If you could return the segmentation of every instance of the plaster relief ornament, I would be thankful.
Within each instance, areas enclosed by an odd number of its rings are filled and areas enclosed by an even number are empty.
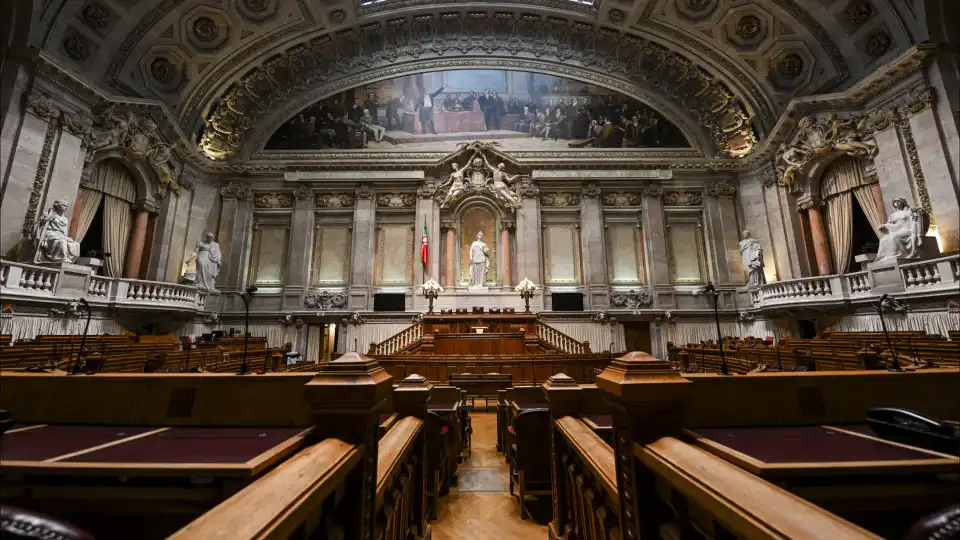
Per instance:
[[[495,167],[488,161],[484,151],[499,145],[495,143],[482,143],[478,141],[466,144],[461,143],[461,147],[467,150],[474,150],[465,167],[461,168],[457,162],[451,165],[453,171],[447,180],[437,187],[437,196],[441,203],[441,208],[448,208],[466,195],[475,194],[482,194],[494,198],[503,207],[510,211],[514,211],[521,206],[520,197],[516,189],[516,180],[519,175],[509,175],[504,163],[500,163]]]
[[[580,201],[580,197],[579,193],[565,192],[544,193],[541,198],[541,204],[545,206],[556,207],[567,207],[579,205]]]
[[[209,232],[204,235],[204,239],[197,243],[193,255],[188,259],[187,263],[195,263],[196,267],[196,276],[195,280],[197,288],[202,291],[216,291],[215,282],[220,270],[222,259],[222,254],[220,246],[214,239],[214,234]]]
[[[776,161],[778,175],[791,190],[803,189],[797,182],[806,176],[812,166],[832,156],[845,155],[863,159],[872,159],[878,152],[877,144],[868,128],[868,118],[855,116],[843,120],[835,113],[830,113],[825,119],[807,115],[799,121],[797,133],[791,143],[783,146],[779,149]]]
[[[622,308],[629,309],[638,309],[642,307],[647,307],[652,305],[653,301],[653,294],[649,291],[644,289],[639,291],[632,289],[627,292],[621,291],[612,292],[610,297],[611,305]]]
[[[315,197],[315,204],[317,207],[334,208],[341,208],[352,207],[354,204],[354,198],[352,194],[344,193],[318,193]]]
[[[416,203],[416,199],[414,195],[409,193],[388,193],[377,196],[377,205],[392,208],[409,208],[414,207]]]
[[[35,222],[31,237],[31,243],[34,250],[33,263],[72,263],[80,256],[80,244],[68,236],[69,220],[64,214],[68,206],[67,202],[63,200],[58,200]]]
[[[293,206],[293,195],[286,193],[265,193],[261,194],[257,194],[254,198],[255,207],[268,209],[277,208],[289,208]]]
[[[763,269],[764,265],[763,260],[763,251],[759,241],[751,236],[750,232],[746,230],[742,234],[742,239],[739,245],[742,265],[744,270],[747,275],[747,285],[751,287],[757,287],[766,283]]]
[[[613,193],[609,193],[603,196],[602,201],[605,206],[616,206],[620,207],[629,206],[638,206],[642,203],[639,194],[627,192],[615,192]]]
[[[919,251],[922,244],[924,231],[922,224],[923,213],[917,209],[911,209],[903,197],[895,199],[892,203],[895,209],[886,222],[878,227],[884,234],[880,239],[875,262],[903,259],[915,259],[919,257]]]
[[[135,114],[131,109],[123,110],[113,107],[100,114],[87,142],[90,153],[119,148],[129,160],[145,162],[156,174],[158,181],[157,191],[164,196],[168,189],[178,193],[182,190],[175,180],[174,167],[172,161],[172,147],[164,141],[155,122],[149,117]]]

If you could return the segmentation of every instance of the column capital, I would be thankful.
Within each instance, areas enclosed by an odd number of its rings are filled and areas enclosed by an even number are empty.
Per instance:
[[[424,199],[433,199],[437,194],[437,188],[436,184],[432,181],[425,181],[418,187],[417,192],[419,198]]]
[[[139,199],[134,203],[133,208],[134,210],[140,212],[152,213],[156,213],[158,209],[155,201],[151,199]]]
[[[539,188],[532,180],[528,179],[523,179],[519,187],[518,192],[522,198],[534,199],[538,199],[540,194]]]
[[[27,111],[40,118],[55,123],[59,121],[61,115],[61,111],[54,101],[48,96],[37,91],[31,91],[26,98]]]
[[[220,188],[220,194],[223,199],[229,199],[246,200],[250,195],[250,190],[244,185],[239,182],[230,182]]]
[[[582,192],[583,198],[588,199],[595,199],[600,197],[602,192],[599,186],[592,182],[583,187]]]
[[[296,201],[307,201],[313,199],[313,193],[309,186],[305,184],[298,184],[294,189],[292,193]]]
[[[807,194],[798,198],[796,202],[798,211],[807,211],[811,209],[816,209],[822,204],[819,198],[812,195]]]
[[[506,230],[511,231],[515,230],[516,224],[515,220],[511,219],[501,219],[501,227]]]
[[[442,219],[440,226],[442,232],[451,231],[455,230],[456,224],[454,220],[450,219]]]
[[[905,119],[926,109],[931,108],[935,105],[936,97],[936,92],[932,87],[921,84],[910,89],[909,96],[896,106],[896,111],[899,117]]]
[[[372,186],[369,184],[360,184],[355,191],[355,196],[357,200],[364,199],[372,199],[374,194]]]

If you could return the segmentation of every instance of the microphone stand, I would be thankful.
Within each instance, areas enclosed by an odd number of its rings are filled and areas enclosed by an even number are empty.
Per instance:
[[[897,372],[904,371],[900,365],[898,355],[895,349],[893,348],[891,339],[885,323],[884,310],[888,303],[893,303],[888,294],[883,294],[877,305],[877,310],[888,347],[891,353],[893,362],[890,371],[895,371]]]
[[[85,343],[88,333],[91,317],[91,309],[88,302],[85,298],[78,299],[78,303],[84,307],[87,312],[87,316],[83,335],[82,336],[76,361],[69,374],[80,374],[84,373],[81,364],[82,356],[84,352]]]

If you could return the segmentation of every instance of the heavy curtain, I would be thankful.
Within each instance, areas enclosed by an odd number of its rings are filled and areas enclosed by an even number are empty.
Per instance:
[[[74,240],[78,242],[82,241],[90,227],[103,198],[102,192],[80,188],[80,206],[77,218],[76,230],[74,234]]]
[[[885,213],[885,209],[881,207],[874,195],[872,185],[862,185],[852,190],[852,191],[876,235],[879,238],[882,234],[879,227],[886,221]]]
[[[613,325],[596,322],[570,322],[552,321],[546,320],[546,324],[580,342],[587,341],[593,352],[614,351],[625,351],[625,335],[622,325],[618,324]]]
[[[853,212],[852,204],[854,195],[875,232],[880,235],[879,227],[882,223],[883,210],[873,196],[872,188],[864,174],[861,160],[848,156],[844,156],[831,163],[822,175],[819,196],[826,204],[825,220],[833,258],[834,269],[837,274],[846,273],[849,269],[852,248],[853,226],[852,220]]]
[[[136,184],[130,171],[120,161],[109,159],[97,163],[89,184],[83,189],[88,192],[99,192],[103,198],[104,209],[103,246],[111,255],[104,263],[104,273],[110,277],[121,277],[130,233],[132,208],[137,196]],[[86,197],[83,204],[86,205]]]
[[[82,335],[86,324],[86,318],[64,318],[38,317],[16,315],[8,316],[4,315],[0,320],[0,334],[10,334],[14,340],[23,339],[33,339],[39,335]],[[95,336],[105,334],[116,335],[125,334],[127,330],[112,320],[92,318],[90,322],[88,336]]]
[[[941,334],[946,336],[950,330],[960,330],[960,314],[945,312],[913,312],[905,314],[885,314],[884,318],[888,331],[924,331],[930,334]],[[853,315],[838,318],[832,321],[828,328],[838,332],[882,331],[882,325],[878,315]]]
[[[323,339],[324,325],[320,324],[316,324],[312,325],[309,325],[307,331],[307,339],[305,359],[306,361],[315,362],[319,361],[321,354],[320,349],[323,343]]]
[[[104,197],[104,214],[103,245],[105,250],[112,255],[105,260],[103,267],[106,275],[110,277],[119,278],[123,276],[123,269],[130,232],[132,206],[128,202],[109,195]]]
[[[828,236],[833,257],[833,263],[835,274],[845,274],[848,270],[852,247],[853,228],[852,213],[852,193],[848,191],[836,195],[827,200],[825,217],[828,224]]]

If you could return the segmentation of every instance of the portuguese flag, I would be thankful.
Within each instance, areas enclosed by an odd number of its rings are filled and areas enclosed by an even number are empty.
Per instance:
[[[420,253],[422,264],[427,267],[428,263],[428,230],[426,224],[424,224],[421,244],[420,249]]]

